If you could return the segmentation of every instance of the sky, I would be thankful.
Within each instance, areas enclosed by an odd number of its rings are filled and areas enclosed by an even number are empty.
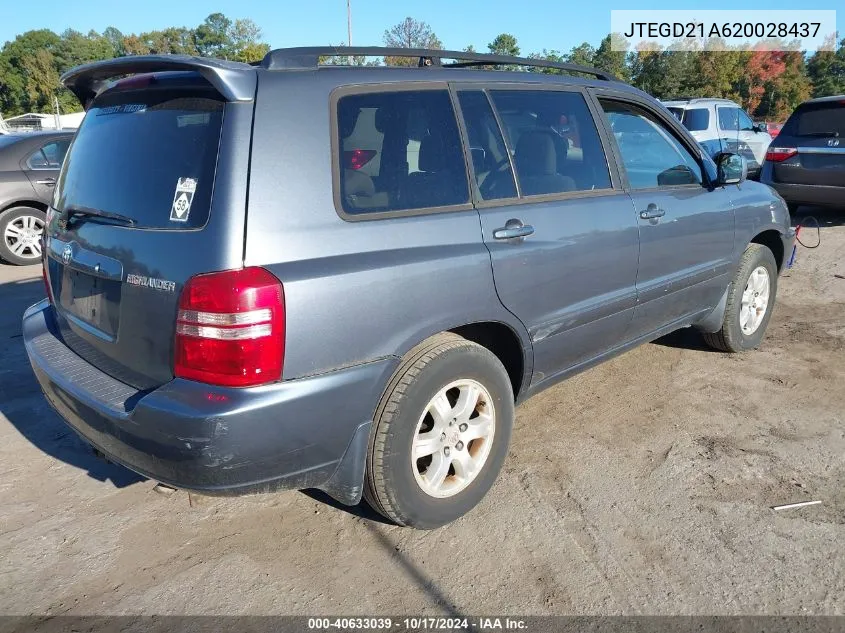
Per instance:
[[[479,52],[486,52],[488,43],[500,32],[515,34],[523,55],[545,49],[566,51],[585,40],[595,46],[610,31],[610,9],[761,9],[763,2],[746,0],[722,1],[687,0],[680,8],[676,0],[664,0],[636,5],[624,0],[430,0],[424,2],[400,0],[352,0],[353,45],[382,45],[383,31],[409,16],[428,23],[447,49],[462,49],[471,43]],[[146,0],[114,2],[96,0],[37,0],[37,10],[5,10],[0,13],[0,44],[27,30],[47,28],[59,33],[69,27],[87,33],[91,28],[99,32],[112,25],[125,33],[136,33],[174,26],[196,27],[210,13],[221,12],[230,18],[252,18],[263,31],[264,40],[274,47],[338,44],[347,41],[346,0],[312,0],[308,2],[284,0],[251,1],[247,0]],[[841,0],[812,0],[806,9],[842,9]],[[765,0],[767,9],[797,9],[795,0]],[[837,16],[840,32],[845,31],[845,10]]]

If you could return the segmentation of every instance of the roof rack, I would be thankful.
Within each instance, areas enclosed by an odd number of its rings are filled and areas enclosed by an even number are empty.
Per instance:
[[[270,51],[259,65],[270,70],[314,69],[318,67],[320,57],[337,56],[398,57],[418,58],[418,67],[460,68],[478,66],[519,66],[545,68],[552,68],[569,72],[590,75],[602,80],[615,81],[616,77],[610,73],[591,67],[547,60],[447,50],[408,48],[322,46],[324,47],[305,47],[283,48]],[[441,63],[444,58],[453,62]]]

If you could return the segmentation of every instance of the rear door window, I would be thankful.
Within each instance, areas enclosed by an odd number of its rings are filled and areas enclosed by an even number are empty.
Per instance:
[[[135,220],[139,228],[178,229],[202,227],[208,219],[224,108],[223,101],[212,91],[175,91],[169,87],[142,91],[123,91],[105,95],[97,100],[84,119],[65,161],[65,167],[59,180],[56,207],[61,212],[73,208],[89,208],[124,215]]]
[[[754,124],[750,117],[740,108],[731,106],[717,106],[718,120],[720,129],[727,131],[753,131]]]
[[[460,135],[448,91],[444,89],[377,92],[344,96],[337,101],[337,114],[339,141],[338,163],[342,211],[353,215],[454,206],[469,203],[469,191]]]
[[[519,182],[521,195],[526,196],[606,189],[611,188],[608,166],[593,118],[583,96],[577,92],[548,90],[492,90],[490,95],[503,123]]]
[[[517,196],[517,192],[508,152],[492,108],[485,93],[479,90],[463,90],[458,93],[460,106],[466,128],[474,175],[480,196],[485,200],[512,198]]]
[[[59,169],[68,150],[70,144],[70,140],[59,140],[45,144],[33,153],[27,160],[27,165],[30,169],[37,170],[42,170]]]

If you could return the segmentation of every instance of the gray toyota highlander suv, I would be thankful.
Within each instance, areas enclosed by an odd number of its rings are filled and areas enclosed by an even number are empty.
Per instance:
[[[744,159],[731,153],[708,157],[671,113],[648,95],[598,70],[544,61],[446,51],[312,48],[274,50],[258,65],[174,56],[127,57],[81,66],[62,78],[88,110],[60,173],[44,232],[46,298],[25,312],[22,331],[33,368],[47,399],[72,428],[109,459],[171,486],[220,494],[317,487],[347,505],[366,501],[395,523],[429,529],[456,519],[476,505],[494,482],[507,453],[517,403],[573,374],[680,327],[695,326],[716,349],[735,353],[759,345],[774,306],[778,276],[793,240],[785,203],[766,186],[747,181]],[[412,68],[320,66],[319,59],[330,54],[413,56],[420,64]],[[491,67],[520,65],[557,73],[492,71]]]

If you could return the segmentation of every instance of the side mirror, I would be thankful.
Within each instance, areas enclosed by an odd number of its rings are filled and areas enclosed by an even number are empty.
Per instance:
[[[768,132],[767,127],[764,123],[759,123],[754,125],[754,131],[758,133]]]
[[[727,152],[722,152],[713,157],[717,167],[717,177],[716,184],[720,186],[734,184],[739,184],[743,182],[747,179],[748,171],[748,166],[745,158],[738,154]]]

